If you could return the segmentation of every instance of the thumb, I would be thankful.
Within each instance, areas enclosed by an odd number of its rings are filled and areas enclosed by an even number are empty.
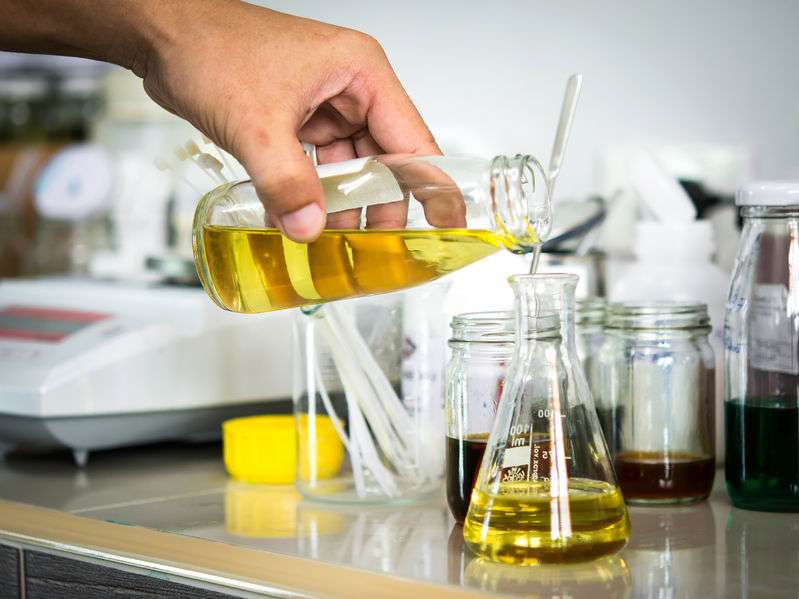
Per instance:
[[[300,242],[314,241],[320,234],[325,222],[324,200],[321,184],[312,163],[305,154],[295,133],[290,126],[276,127],[271,125],[269,129],[252,129],[240,142],[235,152],[250,176],[260,199],[264,205],[270,222],[265,224],[278,227],[289,239]]]

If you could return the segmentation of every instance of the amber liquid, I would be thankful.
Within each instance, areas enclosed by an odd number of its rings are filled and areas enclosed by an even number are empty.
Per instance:
[[[629,537],[629,520],[622,495],[618,488],[605,482],[574,478],[568,480],[567,497],[553,497],[549,483],[544,481],[521,481],[500,483],[499,493],[490,495],[475,488],[464,527],[464,538],[471,551],[495,561],[514,564],[558,563],[586,561],[618,551],[625,545]]]
[[[487,443],[488,434],[467,435],[464,439],[458,439],[447,436],[446,441],[446,467],[445,474],[448,506],[453,516],[458,523],[463,523],[467,513],[472,492],[480,468]]]
[[[697,456],[689,454],[671,454],[666,461],[662,453],[654,452],[625,452],[617,455],[615,459],[616,474],[625,499],[629,503],[689,503],[707,498],[712,490],[715,468],[714,458]]]
[[[221,307],[235,312],[255,313],[320,303],[340,299],[395,291],[427,282],[464,267],[505,247],[499,237],[487,230],[449,229],[408,230],[327,230],[314,242],[307,244],[290,241],[276,229],[254,229],[206,225],[203,230],[201,247],[194,248],[198,271],[206,291]]]

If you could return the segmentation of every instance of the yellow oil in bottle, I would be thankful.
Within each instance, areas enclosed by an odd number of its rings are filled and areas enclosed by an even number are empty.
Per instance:
[[[255,313],[313,304],[339,299],[394,291],[427,282],[459,269],[495,252],[504,245],[498,236],[488,230],[445,229],[413,230],[326,230],[316,241],[307,244],[292,242],[275,229],[256,229],[206,225],[202,232],[202,246],[198,253],[198,270],[206,290],[221,307],[235,312]]]
[[[475,487],[464,525],[464,539],[472,551],[494,561],[515,564],[560,563],[586,561],[619,551],[629,539],[629,520],[622,495],[617,487],[605,482],[575,478],[568,480],[568,493],[566,497],[552,496],[549,482],[540,481],[501,482],[498,495],[489,495]]]

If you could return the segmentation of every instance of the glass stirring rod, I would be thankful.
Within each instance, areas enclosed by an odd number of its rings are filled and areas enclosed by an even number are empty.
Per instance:
[[[568,78],[561,110],[548,168],[547,180],[550,202],[553,198],[555,183],[560,171],[565,152],[570,135],[573,121],[582,85],[582,75],[576,72]],[[531,262],[530,274],[534,274],[537,270],[541,249],[541,244],[535,246]],[[546,240],[541,239],[542,243]]]

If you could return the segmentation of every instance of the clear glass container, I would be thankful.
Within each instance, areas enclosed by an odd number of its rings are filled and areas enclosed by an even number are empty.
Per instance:
[[[304,497],[317,501],[367,504],[412,502],[441,491],[445,458],[441,449],[441,432],[444,426],[443,393],[422,392],[414,384],[403,392],[402,378],[404,346],[403,319],[403,293],[371,298],[362,298],[299,310],[295,322],[294,357],[294,405],[298,434],[297,488]],[[320,448],[330,444],[321,437],[333,430],[344,447],[344,457],[334,472],[328,469]],[[317,427],[318,417],[328,418],[333,427]]]
[[[605,330],[606,340],[602,350],[603,390],[600,395],[600,409],[611,446],[615,448],[614,463],[625,500],[629,503],[653,504],[668,503],[689,503],[707,498],[712,488],[715,466],[714,354],[709,342],[710,325],[706,305],[699,303],[660,302],[656,303],[619,303],[609,305]]]
[[[481,463],[504,384],[506,371],[514,350],[515,328],[513,314],[509,312],[476,312],[455,316],[452,322],[452,336],[449,342],[452,354],[447,368],[446,407],[447,423],[445,473],[448,507],[456,521],[462,523],[466,516],[472,491]]]
[[[725,463],[727,490],[735,507],[766,511],[799,511],[799,405],[797,398],[799,387],[799,226],[799,182],[753,183],[740,190],[736,198],[743,218],[743,229],[728,299],[724,338],[726,382],[725,393]]]
[[[591,394],[597,407],[599,402],[597,398],[601,390],[601,367],[599,359],[604,340],[604,333],[606,302],[604,298],[592,296],[576,300],[576,350],[586,376]],[[603,422],[600,413],[600,422]]]
[[[629,517],[611,463],[588,386],[575,349],[574,296],[577,280],[575,274],[515,275],[509,279],[515,295],[516,347],[464,525],[464,541],[478,556],[494,561],[516,564],[588,561],[620,550],[629,539]]]
[[[541,166],[532,156],[481,158],[437,156],[385,155],[317,166],[328,212],[325,230],[319,238],[310,244],[296,243],[284,238],[269,218],[250,181],[224,184],[205,195],[198,205],[193,226],[193,246],[197,269],[205,290],[220,307],[236,312],[253,313],[320,303],[345,298],[389,292],[428,282],[505,248],[515,252],[529,252],[547,236],[552,219],[547,179]]]

